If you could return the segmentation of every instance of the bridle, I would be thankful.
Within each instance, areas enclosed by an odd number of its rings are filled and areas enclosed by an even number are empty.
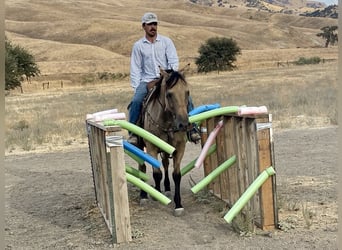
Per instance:
[[[168,135],[168,138],[173,138],[173,134],[180,131],[184,131],[178,128],[173,124],[170,125],[172,126],[166,126],[166,127],[159,124],[158,121],[155,120],[151,114],[146,108],[146,105],[145,107],[145,112],[149,120],[154,126]],[[161,98],[165,98],[165,96],[159,96],[157,99],[158,104],[160,105],[165,112],[170,112],[173,119],[174,121],[176,118],[176,114],[173,112],[169,110],[166,110],[166,104],[167,100],[162,101]],[[176,81],[165,88],[170,89],[177,84],[178,81]],[[187,127],[185,131],[187,132],[191,129]],[[145,103],[147,104],[148,103],[148,99]]]

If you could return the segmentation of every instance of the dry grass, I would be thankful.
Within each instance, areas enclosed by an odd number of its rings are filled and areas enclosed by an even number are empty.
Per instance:
[[[125,112],[132,94],[128,78],[104,82],[97,81],[97,75],[102,72],[127,74],[129,70],[129,56],[133,42],[143,35],[140,23],[141,14],[151,10],[158,14],[160,21],[159,32],[169,36],[174,40],[182,65],[192,62],[192,71],[187,77],[190,84],[195,105],[219,102],[221,106],[238,105],[247,105],[251,106],[266,105],[273,116],[275,128],[283,128],[323,126],[337,123],[336,98],[337,46],[327,49],[323,48],[323,40],[316,36],[322,26],[338,24],[336,19],[308,18],[293,15],[273,14],[243,7],[233,8],[206,7],[192,4],[185,0],[161,1],[146,0],[118,1],[101,0],[97,1],[40,1],[7,0],[5,4],[6,8],[5,24],[7,37],[13,42],[26,48],[34,55],[43,75],[23,87],[24,93],[13,91],[6,98],[6,153],[15,152],[19,150],[51,150],[57,147],[86,144],[85,123],[85,114],[117,107],[121,112]],[[196,74],[194,60],[200,45],[212,36],[221,36],[232,37],[243,50],[237,61],[238,71],[213,73],[203,75]],[[302,57],[315,57],[332,61],[318,65],[296,66],[285,63],[295,61]],[[43,90],[42,83],[50,81],[50,88]],[[284,66],[276,67],[280,61]]]
[[[273,127],[277,129],[286,129],[302,127],[314,127],[334,125],[337,123],[337,81],[336,77],[337,67],[336,62],[316,65],[298,66],[287,67],[236,71],[232,72],[212,73],[205,75],[188,75],[187,79],[191,85],[191,92],[196,106],[212,103],[219,103],[223,106],[231,106],[240,105],[257,106],[266,105],[273,116]],[[117,107],[122,112],[127,112],[126,107],[130,100],[132,93],[128,79],[124,80],[105,83],[96,82],[86,84],[72,85],[65,84],[63,88],[56,82],[51,84],[50,88],[45,90],[39,89],[39,83],[25,84],[24,89],[24,95],[13,91],[6,99],[6,120],[5,124],[6,130],[6,153],[15,152],[19,150],[31,151],[44,148],[51,150],[60,146],[86,144],[85,118],[86,114]]]

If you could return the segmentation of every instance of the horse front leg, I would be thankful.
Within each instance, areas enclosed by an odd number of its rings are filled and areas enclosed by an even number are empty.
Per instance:
[[[164,169],[164,186],[165,194],[167,197],[171,197],[171,191],[169,175],[168,168],[169,170],[169,155],[165,153],[163,153],[162,156],[162,162]]]
[[[157,168],[153,167],[153,178],[155,182],[155,189],[159,191],[160,192],[161,192],[161,188],[160,186],[162,178],[162,172],[160,168]],[[152,151],[150,150],[149,154],[156,159],[158,159],[158,154],[157,149],[156,149]]]
[[[153,176],[155,183],[155,189],[159,191],[160,193],[161,191],[160,185],[162,178],[162,172],[160,168],[153,168]]]
[[[176,216],[180,216],[184,213],[184,209],[181,203],[181,197],[180,190],[181,182],[180,163],[182,157],[177,154],[177,155],[174,156],[174,165],[173,178],[175,186],[175,191],[174,198],[175,206],[174,215]]]

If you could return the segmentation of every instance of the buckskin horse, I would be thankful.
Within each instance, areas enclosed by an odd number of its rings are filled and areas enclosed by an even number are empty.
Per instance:
[[[174,215],[179,216],[183,214],[184,209],[181,203],[181,196],[180,191],[181,177],[180,166],[185,150],[187,139],[187,132],[189,129],[189,124],[187,108],[189,96],[189,87],[183,73],[189,66],[189,65],[178,71],[160,69],[161,76],[145,99],[141,116],[142,120],[140,122],[144,129],[150,132],[171,145],[176,149],[172,155],[162,151],[155,145],[144,139],[139,138],[139,149],[146,147],[146,152],[156,159],[158,159],[158,152],[160,154],[164,171],[164,191],[167,196],[171,196],[171,191],[169,175],[169,159],[173,158],[173,171],[172,175],[175,187],[174,194],[174,200],[175,206]],[[163,174],[160,168],[153,168],[153,176],[155,183],[155,188],[161,192],[161,183]],[[142,204],[147,198],[147,193],[141,189],[140,194],[140,199]],[[139,165],[139,170],[146,173],[146,164]]]

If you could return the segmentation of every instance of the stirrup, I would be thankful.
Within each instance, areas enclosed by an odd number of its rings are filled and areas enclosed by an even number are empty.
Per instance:
[[[190,135],[190,137],[191,141],[195,143],[196,145],[201,139],[201,138],[200,134],[196,131],[194,133],[193,131]]]
[[[128,140],[127,138],[127,142],[136,146],[138,145],[138,137],[136,135],[132,134],[130,134]]]

